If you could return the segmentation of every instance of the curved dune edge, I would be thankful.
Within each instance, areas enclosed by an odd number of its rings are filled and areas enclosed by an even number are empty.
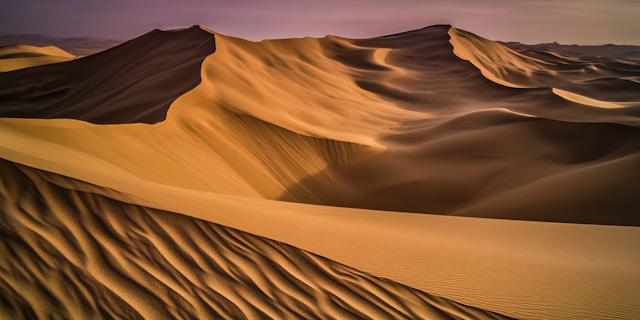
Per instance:
[[[43,47],[39,47],[24,45],[18,45],[14,46],[0,47],[0,72],[5,72],[43,65],[68,61],[78,58],[65,51],[54,46]]]
[[[451,38],[450,42],[454,48],[454,53],[462,59],[470,62],[478,68],[486,78],[494,82],[508,87],[519,88],[528,87],[516,82],[526,82],[526,78],[532,75],[533,72],[538,71],[545,70],[543,61],[527,57],[497,43],[480,37],[469,32],[452,27],[448,32]]]
[[[500,85],[513,88],[538,88],[545,87],[552,88],[554,94],[570,101],[593,107],[613,109],[639,105],[631,100],[626,103],[604,101],[569,91],[574,89],[583,92],[589,92],[593,95],[601,95],[608,89],[590,86],[589,81],[632,79],[631,75],[637,75],[640,71],[635,63],[606,59],[595,61],[591,59],[582,60],[574,57],[566,57],[554,52],[529,52],[530,56],[521,53],[495,42],[453,27],[449,30],[450,42],[454,48],[454,53],[460,58],[470,62],[479,69],[484,77]],[[549,56],[557,58],[551,60]],[[629,92],[623,92],[628,96]],[[639,99],[636,94],[634,98]],[[564,90],[564,87],[571,90]]]
[[[479,69],[484,77],[503,86],[514,88],[530,88],[539,86],[535,78],[536,73],[541,77],[558,74],[546,68],[550,64],[544,61],[523,55],[500,44],[459,29],[452,27],[449,32],[451,38],[450,42],[454,48],[454,53],[462,59],[470,62]],[[556,88],[551,88],[554,94],[564,99],[592,107],[614,109],[637,105],[636,103],[617,103],[597,100],[574,93]],[[570,59],[560,56],[556,54],[559,58]]]
[[[341,165],[353,150],[362,149],[374,154],[385,149],[375,141],[401,122],[429,117],[423,113],[404,110],[359,87],[349,75],[348,67],[326,56],[323,45],[345,41],[337,38],[274,40],[257,43],[216,34],[216,52],[202,62],[200,84],[174,101],[168,111],[166,120],[155,125],[135,124],[100,126],[80,121],[61,119],[0,119],[0,127],[6,147],[22,149],[36,157],[56,157],[61,161],[70,161],[67,153],[43,151],[32,144],[13,143],[22,139],[48,141],[59,148],[72,148],[79,167],[118,176],[123,179],[135,177],[152,182],[196,190],[278,200],[286,193],[289,201],[323,203],[327,193],[324,186],[326,171]],[[307,183],[302,180],[312,176],[321,176],[315,181]],[[293,196],[289,192],[293,187],[299,189]]]
[[[89,190],[124,202],[184,214],[285,243],[374,275],[392,280],[435,295],[516,318],[556,319],[626,319],[640,312],[640,307],[635,302],[635,294],[640,283],[640,255],[635,248],[640,238],[639,228],[530,222],[439,216],[316,206],[207,193],[104,176],[104,187],[120,191],[114,192],[99,188]],[[96,178],[92,172],[56,164],[58,172],[83,180]],[[65,188],[75,189],[80,187],[63,181],[54,181]],[[22,156],[15,154],[10,159],[19,161]]]
[[[57,184],[73,185],[80,189],[100,189],[78,181],[0,160],[0,191],[2,228],[0,232],[0,251],[13,258],[0,262],[0,317],[4,318],[159,319],[256,319],[261,318],[286,319],[508,319],[502,316],[430,295],[385,279],[381,279],[287,245],[226,227],[181,215],[120,202],[95,193],[63,188]],[[38,206],[39,201],[48,206]]]
[[[629,106],[635,105],[635,103],[619,103],[603,101],[598,100],[590,98],[577,94],[555,88],[553,88],[553,93],[567,100],[571,101],[585,105],[596,107],[611,109],[622,108]]]
[[[210,112],[210,103],[237,113],[249,115],[261,120],[303,135],[383,148],[376,140],[390,133],[390,129],[408,121],[429,118],[428,114],[405,110],[358,86],[351,74],[359,70],[341,63],[331,58],[333,48],[351,46],[351,40],[338,37],[268,40],[253,42],[220,34],[204,28],[215,35],[218,50],[203,63],[203,83],[197,88],[184,96],[171,107],[167,120],[176,122],[193,113]],[[379,49],[370,59],[370,68],[385,68],[384,59],[389,50]],[[196,99],[206,99],[208,106],[190,102]]]

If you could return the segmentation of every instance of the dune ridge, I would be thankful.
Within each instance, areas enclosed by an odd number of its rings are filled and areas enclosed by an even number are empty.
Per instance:
[[[385,279],[381,279],[287,245],[222,226],[181,215],[120,202],[92,193],[66,189],[41,177],[48,173],[0,160],[1,239],[0,251],[14,259],[0,261],[0,317],[6,318],[177,319],[253,319],[262,318],[293,319],[324,319],[329,318],[352,319],[509,319],[503,316],[430,295]],[[49,178],[77,185],[83,183],[67,178],[48,174]]]
[[[460,29],[452,28],[449,32],[454,51],[457,56],[474,64],[490,80],[505,86],[519,88],[553,87],[555,92],[559,90],[585,96],[589,99],[567,99],[576,102],[593,106],[610,106],[610,102],[631,102],[624,106],[640,106],[640,97],[636,87],[624,79],[630,77],[637,77],[640,73],[640,66],[635,61],[611,58],[584,56],[569,56],[550,51],[540,51],[524,49],[516,51],[497,43]],[[568,96],[559,94],[563,99]]]
[[[346,156],[354,149],[363,148],[374,154],[382,148],[374,141],[403,120],[426,116],[399,108],[360,88],[346,76],[346,67],[324,55],[317,39],[308,39],[293,43],[282,41],[256,43],[215,34],[217,53],[207,57],[202,66],[202,83],[173,102],[165,121],[152,126],[142,124],[108,127],[68,120],[34,120],[2,119],[7,144],[22,148],[10,140],[35,139],[52,142],[61,161],[69,161],[65,155],[70,151],[78,156],[78,165],[95,171],[106,170],[123,178],[138,177],[144,180],[198,190],[272,199],[284,197],[291,201],[325,203],[330,196],[325,185],[329,179],[326,172],[345,163]],[[141,40],[145,45],[152,34],[91,57],[97,59],[114,51],[121,51]],[[35,157],[45,157],[42,149],[24,145]],[[191,28],[183,32],[213,35],[198,28]],[[317,175],[321,177],[313,181],[303,181],[307,177]],[[79,105],[71,104],[72,109],[85,108],[82,101]],[[302,78],[286,78],[294,73]],[[149,113],[142,108],[134,108],[139,112]],[[117,99],[129,101],[126,95]],[[81,136],[74,134],[79,130],[83,132]]]
[[[537,72],[551,76],[554,72],[552,63],[532,59],[490,41],[448,26],[437,26],[384,37],[352,41],[358,50],[337,50],[336,59],[346,64],[364,60],[356,54],[383,47],[392,49],[386,56],[386,64],[406,71],[406,76],[391,78],[386,75],[393,72],[361,65],[360,74],[353,75],[362,87],[404,108],[431,114],[431,118],[404,123],[391,134],[377,141],[387,150],[373,158],[347,165],[336,172],[332,189],[338,191],[329,205],[384,210],[545,221],[631,225],[638,225],[637,211],[640,207],[636,195],[639,190],[633,181],[638,178],[638,171],[633,164],[640,149],[636,142],[640,120],[637,109],[632,102],[619,104],[625,108],[607,108],[580,100],[571,101],[556,95],[551,87],[533,88],[517,88],[497,84],[494,80],[503,75],[537,79]],[[459,51],[480,55],[469,63],[461,59]],[[569,83],[562,73],[557,78]],[[482,63],[492,68],[484,71]],[[555,192],[560,185],[563,192]]]
[[[136,39],[100,53],[71,61],[0,73],[0,117],[50,119],[76,119],[98,124],[141,123],[156,123],[165,119],[168,108],[174,100],[200,83],[200,69],[202,60],[215,51],[215,43],[212,35],[196,27],[179,32],[152,31]]]
[[[75,184],[46,172],[41,176],[67,189],[96,193],[120,201],[184,214],[283,242],[369,273],[456,301],[516,318],[557,319],[627,319],[638,312],[634,303],[640,259],[634,247],[640,236],[637,228],[587,225],[579,225],[468,218],[373,211],[290,203],[199,192],[159,185],[144,185],[113,179],[109,186],[124,193],[103,188],[88,188],[83,184]]]
[[[53,63],[63,62],[75,59],[76,57],[54,46],[39,47],[24,45],[17,45],[13,46],[8,46],[0,47],[0,72],[5,72]]]

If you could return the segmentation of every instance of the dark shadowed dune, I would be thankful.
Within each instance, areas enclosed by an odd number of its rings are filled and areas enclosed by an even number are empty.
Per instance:
[[[174,100],[200,83],[200,68],[203,60],[215,51],[215,43],[214,36],[196,26],[191,28],[179,31],[165,31],[155,30],[138,38],[103,52],[73,61],[24,69],[0,74],[0,117],[57,119],[61,118],[82,120],[97,124],[148,123],[156,123],[165,119],[168,108]]]

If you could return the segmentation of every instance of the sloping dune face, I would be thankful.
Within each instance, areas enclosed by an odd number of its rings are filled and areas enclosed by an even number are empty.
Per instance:
[[[636,83],[632,80],[640,75],[640,66],[636,59],[614,58],[584,55],[570,56],[548,51],[540,51],[523,49],[516,51],[463,30],[452,28],[449,32],[454,51],[460,58],[470,61],[482,71],[483,75],[495,82],[511,87],[552,87],[582,95],[598,100],[620,102],[636,102],[625,106],[637,106],[640,102],[640,96]],[[581,101],[589,104],[587,99]]]
[[[152,126],[140,124],[113,127],[97,126],[75,121],[61,120],[49,121],[4,119],[6,143],[36,158],[47,159],[56,154],[53,167],[64,163],[96,172],[106,172],[124,179],[135,179],[197,190],[270,199],[280,199],[310,203],[327,203],[331,195],[327,184],[330,180],[329,172],[343,165],[349,154],[360,148],[372,153],[383,149],[375,141],[403,121],[428,117],[423,114],[402,109],[361,88],[348,76],[349,68],[325,55],[318,39],[304,39],[258,43],[217,35],[217,52],[206,59],[202,66],[202,83],[195,89],[183,95],[173,103],[165,121]],[[146,46],[150,34],[121,46],[84,59],[107,57],[141,41]],[[34,140],[43,141],[55,149],[47,151],[33,143],[23,144]],[[200,29],[190,29],[174,33],[204,33],[212,40],[214,35]],[[143,91],[135,99],[141,99],[156,92],[137,88]],[[111,98],[131,102],[124,92]],[[71,104],[70,109],[93,110],[83,107],[85,99],[79,105]],[[175,73],[166,80],[183,81]],[[147,114],[144,108],[131,106],[137,112]],[[76,154],[76,159],[70,159],[67,154]],[[304,180],[312,176],[320,179]],[[61,169],[46,168],[55,172]]]
[[[165,119],[168,108],[174,100],[200,83],[200,67],[203,59],[215,51],[215,42],[212,35],[196,27],[176,32],[166,32],[155,30],[135,40],[98,54],[60,64],[51,64],[35,69],[31,68],[0,74],[0,117],[53,119],[58,118],[75,119],[100,124],[139,123],[156,123]]]
[[[378,278],[290,246],[219,225],[180,215],[121,202],[93,193],[98,187],[56,175],[0,160],[1,241],[0,251],[11,259],[0,261],[0,317],[15,319],[114,319],[328,319],[508,319],[500,315],[470,307],[424,293],[388,280]],[[59,186],[56,182],[75,186],[75,190]]]
[[[155,31],[105,52],[73,61],[0,73],[0,157],[20,165],[3,162],[4,202],[2,249],[21,258],[7,260],[1,289],[10,296],[11,314],[46,317],[62,305],[70,316],[86,313],[86,317],[204,317],[212,314],[233,318],[334,318],[499,317],[495,314],[426,295],[419,290],[519,319],[629,319],[638,314],[639,231],[633,227],[560,224],[506,219],[640,226],[640,166],[640,119],[634,87],[638,68],[624,61],[580,69],[576,58],[513,51],[469,33],[446,26],[436,26],[373,39],[311,38],[249,42],[196,27],[172,32]],[[48,292],[44,299],[21,290],[32,279]],[[613,87],[625,101],[602,98]],[[600,93],[587,95],[577,89],[586,85]],[[174,215],[165,210],[212,222]],[[381,278],[411,286],[414,290]]]
[[[69,61],[76,57],[54,46],[44,47],[39,47],[24,45],[17,45],[15,46],[10,46],[0,47],[0,72],[5,72],[36,66]]]
[[[378,156],[342,167],[336,174],[335,194],[332,205],[386,210],[532,220],[632,225],[639,225],[637,211],[640,207],[636,181],[640,176],[636,163],[640,152],[637,106],[605,108],[568,100],[558,96],[548,87],[527,89],[501,85],[519,79],[530,79],[542,81],[538,74],[557,77],[570,84],[572,78],[553,70],[547,62],[526,57],[490,41],[459,30],[442,26],[428,28],[391,36],[351,42],[358,49],[340,48],[335,59],[352,65],[383,47],[390,51],[384,56],[388,69],[377,69],[361,64],[360,71],[354,76],[362,87],[399,106],[433,115],[428,119],[403,123],[394,133],[377,141],[388,149]],[[458,56],[470,60],[474,64],[461,60]]]
[[[525,56],[474,35],[445,26],[435,26],[400,34],[360,41],[337,37],[273,40],[256,43],[208,32],[197,27],[175,32],[153,32],[117,48],[89,57],[97,61],[157,42],[174,49],[172,37],[193,41],[193,46],[217,49],[203,61],[200,75],[193,74],[190,81],[202,83],[173,102],[164,122],[151,126],[141,124],[107,127],[66,120],[1,120],[4,147],[36,161],[51,161],[44,169],[72,176],[80,169],[136,180],[210,192],[308,203],[384,210],[547,221],[639,225],[637,188],[638,168],[633,164],[638,156],[637,107],[617,104],[609,108],[582,102],[581,95],[571,93],[571,99],[560,98],[552,88],[510,88],[490,81],[516,81],[508,76],[518,72],[520,78],[558,73],[547,62]],[[159,115],[155,107],[150,110],[129,103],[157,95],[152,89],[133,86],[127,90],[109,94],[138,116]],[[70,109],[92,113],[102,109],[87,107],[92,101],[75,97],[66,101]],[[183,81],[173,73],[161,73],[166,84]],[[52,66],[16,71],[45,75]],[[141,64],[140,72],[152,73],[156,64]],[[32,108],[22,99],[16,99],[19,110]],[[459,58],[474,54],[475,65]],[[43,91],[35,90],[26,97],[48,95]],[[182,57],[174,61],[181,66],[192,60]],[[105,184],[96,174],[91,182]],[[134,62],[148,59],[143,56],[130,58]],[[10,100],[13,92],[4,95]]]

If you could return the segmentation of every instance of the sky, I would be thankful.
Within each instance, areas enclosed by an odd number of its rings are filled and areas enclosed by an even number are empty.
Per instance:
[[[353,38],[364,38],[396,33],[416,29],[435,24],[449,24],[493,40],[517,41],[529,44],[552,42],[567,44],[640,44],[640,0],[382,0],[145,0],[0,0],[0,33],[37,33],[56,36],[92,36],[122,40],[131,39],[154,29],[174,29],[199,24],[217,32],[256,41],[265,39],[301,37],[322,37],[330,34]]]

